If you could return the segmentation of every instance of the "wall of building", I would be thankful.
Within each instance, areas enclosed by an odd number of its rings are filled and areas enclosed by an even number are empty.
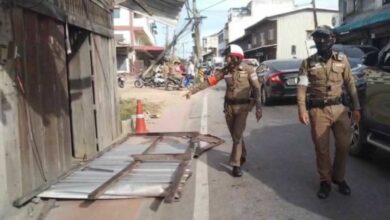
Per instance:
[[[355,17],[363,13],[382,8],[383,4],[383,0],[361,0],[357,1],[353,0],[341,0],[339,1],[339,5],[340,17],[346,22],[353,20]]]
[[[114,35],[121,35],[119,36],[123,37],[123,41],[120,42],[126,44],[131,44],[132,40],[131,42],[131,37],[132,35],[130,30],[114,30]]]
[[[218,53],[221,54],[222,54],[222,53],[226,46],[225,38],[224,34],[224,30],[222,30],[218,33],[217,37],[218,35]]]
[[[307,12],[302,12],[284,16],[278,18],[277,25],[277,59],[293,58],[292,51],[292,46],[295,45],[296,54],[295,57],[300,58],[306,58],[309,54],[308,55],[307,45],[311,43],[308,37],[314,29],[313,12],[309,11],[305,11]],[[331,26],[331,21],[333,16],[337,15],[337,12],[317,12],[318,24],[321,25],[327,25]]]
[[[246,28],[254,24],[264,18],[270,16],[294,10],[296,8],[294,5],[294,0],[253,0],[251,4],[251,16],[237,16],[231,18],[233,19],[229,23],[229,42],[233,41],[238,38],[244,35]]]
[[[130,18],[131,14],[129,10],[125,8],[121,7],[115,9],[113,10],[118,10],[119,8],[119,18],[115,18],[114,16],[113,20],[114,26],[130,26]]]

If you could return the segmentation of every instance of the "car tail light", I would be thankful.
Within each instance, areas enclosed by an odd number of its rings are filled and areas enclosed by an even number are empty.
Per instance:
[[[269,81],[273,83],[282,83],[281,77],[280,79],[281,72],[276,72],[271,74],[270,73]]]

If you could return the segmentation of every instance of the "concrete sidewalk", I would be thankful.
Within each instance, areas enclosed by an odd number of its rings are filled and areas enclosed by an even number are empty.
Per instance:
[[[57,200],[54,207],[50,211],[45,219],[52,220],[66,220],[70,219],[101,220],[105,219],[116,220],[120,220],[124,219],[133,220],[140,219],[142,211],[147,208],[147,209],[151,209],[156,200],[153,198],[141,198],[137,199],[103,200],[92,201],[80,200]],[[144,92],[138,92],[137,98],[141,98],[157,101],[165,101],[165,103],[169,103],[169,106],[163,106],[166,108],[160,118],[156,119],[151,119],[152,123],[147,125],[150,132],[167,132],[184,131],[188,125],[188,116],[191,109],[191,101],[185,99],[182,95],[185,91],[175,91],[171,92],[161,91],[163,94],[153,95],[155,93],[154,89],[145,88],[147,89],[136,89]],[[136,143],[130,138],[125,142],[130,143]],[[126,97],[134,97],[134,94],[125,94]],[[133,89],[129,89],[129,91],[134,91]]]

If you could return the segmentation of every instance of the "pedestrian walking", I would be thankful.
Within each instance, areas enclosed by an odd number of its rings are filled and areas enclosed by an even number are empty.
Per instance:
[[[346,163],[352,132],[351,127],[351,123],[348,113],[349,109],[342,104],[341,98],[343,86],[350,96],[352,101],[352,120],[358,123],[360,119],[360,107],[356,87],[346,55],[340,52],[336,52],[332,51],[332,47],[335,42],[335,37],[331,28],[327,26],[319,26],[312,34],[318,52],[304,60],[300,68],[297,95],[299,118],[300,122],[307,125],[310,123],[311,127],[311,135],[315,146],[317,169],[320,181],[320,187],[317,195],[320,199],[324,199],[328,197],[331,191],[331,183],[338,185],[339,192],[345,195],[351,195],[351,190],[345,179]],[[335,155],[333,163],[330,157],[329,146],[330,133],[331,129],[335,138]]]
[[[224,110],[226,122],[230,132],[233,141],[233,145],[230,157],[230,165],[233,167],[232,172],[233,177],[238,177],[242,176],[241,166],[246,160],[246,147],[242,136],[246,126],[246,121],[248,114],[255,105],[256,107],[256,118],[258,122],[262,116],[262,111],[259,92],[260,88],[258,77],[254,68],[242,62],[244,56],[242,48],[233,44],[228,46],[224,53],[225,57],[226,65],[223,69],[217,71],[204,82],[191,89],[185,96],[188,98],[192,95],[211,86],[216,85],[220,80],[225,79],[226,83],[226,88],[224,104]]]
[[[195,74],[194,65],[191,60],[189,60],[187,68],[187,72],[184,85],[186,87],[188,87],[192,82],[195,77]]]

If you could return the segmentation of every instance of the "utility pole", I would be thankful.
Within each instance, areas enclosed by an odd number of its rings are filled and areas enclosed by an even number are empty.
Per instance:
[[[168,43],[169,41],[168,40],[169,36],[169,32],[168,25],[166,25],[165,31],[166,29],[165,43],[165,47],[167,48],[168,47]]]
[[[318,27],[318,22],[317,18],[316,7],[315,0],[312,0],[311,3],[313,7],[313,11],[314,25],[314,29]]]
[[[202,50],[200,42],[200,27],[201,19],[204,17],[200,17],[200,15],[197,9],[196,2],[196,0],[193,0],[193,9],[194,29],[193,37],[194,39],[194,55],[195,53],[194,60],[194,64],[196,68],[198,67],[201,59],[202,54]]]
[[[182,58],[185,59],[185,45],[186,44],[182,43]]]

